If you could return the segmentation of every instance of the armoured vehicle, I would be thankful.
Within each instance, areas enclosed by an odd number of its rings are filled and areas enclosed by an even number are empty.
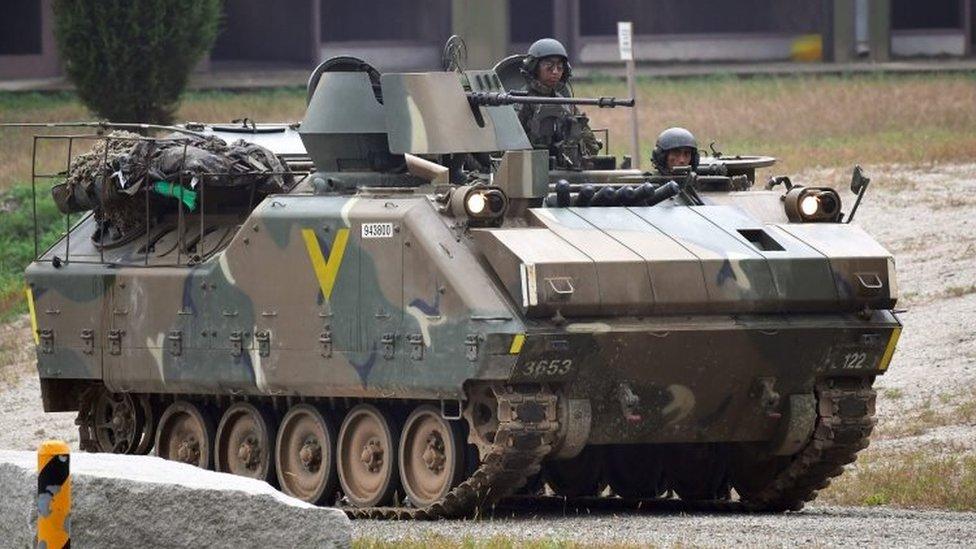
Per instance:
[[[310,78],[308,111],[297,130],[289,126],[185,127],[183,133],[241,137],[272,150],[295,181],[274,192],[235,199],[232,190],[215,191],[207,177],[193,178],[200,202],[155,210],[145,189],[132,195],[147,215],[135,236],[106,242],[94,215],[84,215],[26,270],[44,407],[49,412],[77,410],[82,443],[89,451],[147,453],[268,481],[309,503],[340,503],[356,517],[425,518],[467,516],[517,491],[539,475],[556,494],[575,497],[611,492],[625,498],[657,498],[671,491],[689,502],[738,498],[748,509],[797,510],[867,446],[874,422],[874,378],[886,371],[902,326],[893,312],[897,293],[893,256],[855,224],[836,190],[773,179],[765,190],[751,189],[754,169],[772,159],[711,158],[717,176],[689,172],[669,179],[633,170],[551,171],[547,152],[531,149],[506,91],[494,70],[383,75],[359,59],[341,58],[325,62]],[[858,170],[851,186],[861,199],[868,183]],[[192,186],[181,170],[177,187]]]

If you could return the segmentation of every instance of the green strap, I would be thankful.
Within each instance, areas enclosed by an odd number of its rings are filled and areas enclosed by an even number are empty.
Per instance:
[[[164,196],[177,198],[182,201],[185,206],[191,211],[195,211],[197,200],[197,192],[183,187],[184,186],[164,181],[158,181],[153,184],[153,190],[159,194]]]

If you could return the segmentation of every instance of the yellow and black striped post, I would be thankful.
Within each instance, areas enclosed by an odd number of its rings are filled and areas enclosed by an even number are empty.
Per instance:
[[[70,523],[71,487],[69,446],[64,441],[50,440],[42,443],[38,449],[38,478],[37,501],[38,511],[37,534],[37,547],[44,549],[57,549],[70,547]]]

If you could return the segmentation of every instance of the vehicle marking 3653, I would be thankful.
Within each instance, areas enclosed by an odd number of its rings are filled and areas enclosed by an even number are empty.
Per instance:
[[[520,368],[519,373],[527,377],[537,377],[560,376],[568,374],[572,369],[573,363],[573,359],[541,359],[537,360],[531,360],[524,363]]]

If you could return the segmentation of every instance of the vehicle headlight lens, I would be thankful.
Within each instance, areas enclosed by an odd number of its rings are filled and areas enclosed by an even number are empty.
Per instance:
[[[468,195],[466,203],[466,209],[470,216],[479,216],[484,212],[487,202],[484,194],[476,192]]]
[[[841,214],[841,202],[839,194],[834,190],[828,187],[806,187],[794,186],[783,198],[787,216],[790,222],[839,222]]]
[[[817,213],[817,212],[820,207],[819,199],[813,195],[805,195],[800,201],[800,212],[807,217],[812,216]]]
[[[468,185],[453,188],[449,200],[451,213],[456,217],[463,217],[468,219],[469,223],[482,226],[500,223],[508,207],[508,200],[503,191],[496,187],[488,185]]]

